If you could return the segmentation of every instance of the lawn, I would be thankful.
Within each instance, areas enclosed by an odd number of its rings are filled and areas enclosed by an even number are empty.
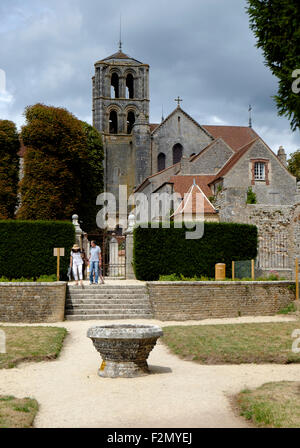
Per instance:
[[[38,404],[36,400],[29,398],[18,399],[12,396],[0,396],[0,428],[28,428],[32,427],[33,422],[38,410]]]
[[[240,413],[240,415],[251,421],[258,427],[283,428],[300,428],[300,382],[291,382],[283,381],[279,382],[267,383],[256,389],[252,390],[244,390],[236,396],[236,400]]]
[[[295,322],[265,323],[255,323],[190,326],[168,326],[163,328],[164,334],[162,340],[170,349],[175,354],[186,360],[194,361],[203,364],[209,364],[274,363],[283,364],[300,362],[300,353],[292,353],[292,344],[294,340],[291,335],[294,330],[300,327],[300,320]]]
[[[39,361],[55,359],[60,353],[67,331],[65,328],[53,327],[31,326],[0,326],[0,330],[4,330],[6,337],[6,353],[0,353],[0,368],[12,368],[22,361]]]

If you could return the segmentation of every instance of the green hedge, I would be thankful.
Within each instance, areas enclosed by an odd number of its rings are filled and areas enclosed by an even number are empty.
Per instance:
[[[215,277],[215,263],[226,263],[226,277],[231,277],[231,261],[254,259],[257,254],[257,227],[252,225],[231,223],[205,223],[203,238],[197,239],[185,239],[185,232],[191,229],[179,228],[174,228],[171,222],[171,228],[162,228],[161,222],[159,228],[149,228],[135,227],[134,232],[134,241],[133,262],[134,270],[138,280],[158,280],[160,275],[181,274],[187,277],[202,276]]]
[[[60,259],[60,267],[61,279],[66,279],[66,275],[70,258],[69,256],[70,250],[75,240],[75,230],[73,224],[69,222],[57,221],[30,221],[8,220],[0,220],[0,277],[6,277],[10,279],[23,277],[36,279],[42,275],[50,275],[56,273],[56,268],[57,258],[53,256],[53,248],[58,247],[65,247],[65,256]]]

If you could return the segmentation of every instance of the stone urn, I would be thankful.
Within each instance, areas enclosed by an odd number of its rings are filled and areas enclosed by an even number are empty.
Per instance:
[[[126,378],[141,376],[148,374],[149,370],[147,359],[151,351],[154,347],[158,338],[164,334],[160,327],[152,325],[134,324],[111,324],[113,325],[95,326],[88,329],[87,337],[91,338],[96,349],[100,354],[103,361],[98,371],[98,376],[111,378],[122,377],[128,377]]]

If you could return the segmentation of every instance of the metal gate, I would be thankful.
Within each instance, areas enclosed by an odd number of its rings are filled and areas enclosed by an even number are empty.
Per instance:
[[[114,234],[103,234],[101,250],[102,250],[102,269],[104,277],[117,278],[125,278],[126,273],[125,270],[125,236],[121,236]]]

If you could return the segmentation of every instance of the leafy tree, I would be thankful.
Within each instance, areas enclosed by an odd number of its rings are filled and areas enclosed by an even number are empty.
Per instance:
[[[24,160],[24,176],[21,182],[21,206],[17,215],[19,219],[69,220],[74,212],[79,210],[82,197],[81,171],[80,167],[82,162],[88,159],[87,139],[80,120],[76,119],[71,113],[64,109],[40,104],[36,104],[25,109],[26,124],[22,129],[21,135],[26,149]]]
[[[20,148],[20,144],[17,130],[15,125],[13,122],[6,120],[0,120],[0,219],[7,219],[14,218],[15,211],[18,204],[18,190],[19,162],[18,152]]]
[[[292,153],[290,158],[288,161],[288,168],[291,173],[298,179],[296,180],[300,180],[300,150],[299,148],[296,152]]]
[[[82,124],[87,141],[88,158],[82,161],[80,168],[81,172],[82,196],[79,213],[83,221],[83,229],[89,232],[97,230],[96,220],[96,216],[99,208],[96,204],[96,198],[103,190],[103,159],[104,155],[101,134],[92,126],[82,121]]]
[[[257,47],[262,49],[265,60],[265,64],[270,68],[272,73],[279,79],[278,95],[274,96],[276,103],[279,115],[288,117],[291,127],[293,131],[300,128],[300,93],[293,92],[292,87],[293,82],[300,83],[293,78],[293,72],[300,68],[300,4],[299,0],[247,0],[249,5],[247,11],[250,17],[250,27],[254,32],[257,39]]]

